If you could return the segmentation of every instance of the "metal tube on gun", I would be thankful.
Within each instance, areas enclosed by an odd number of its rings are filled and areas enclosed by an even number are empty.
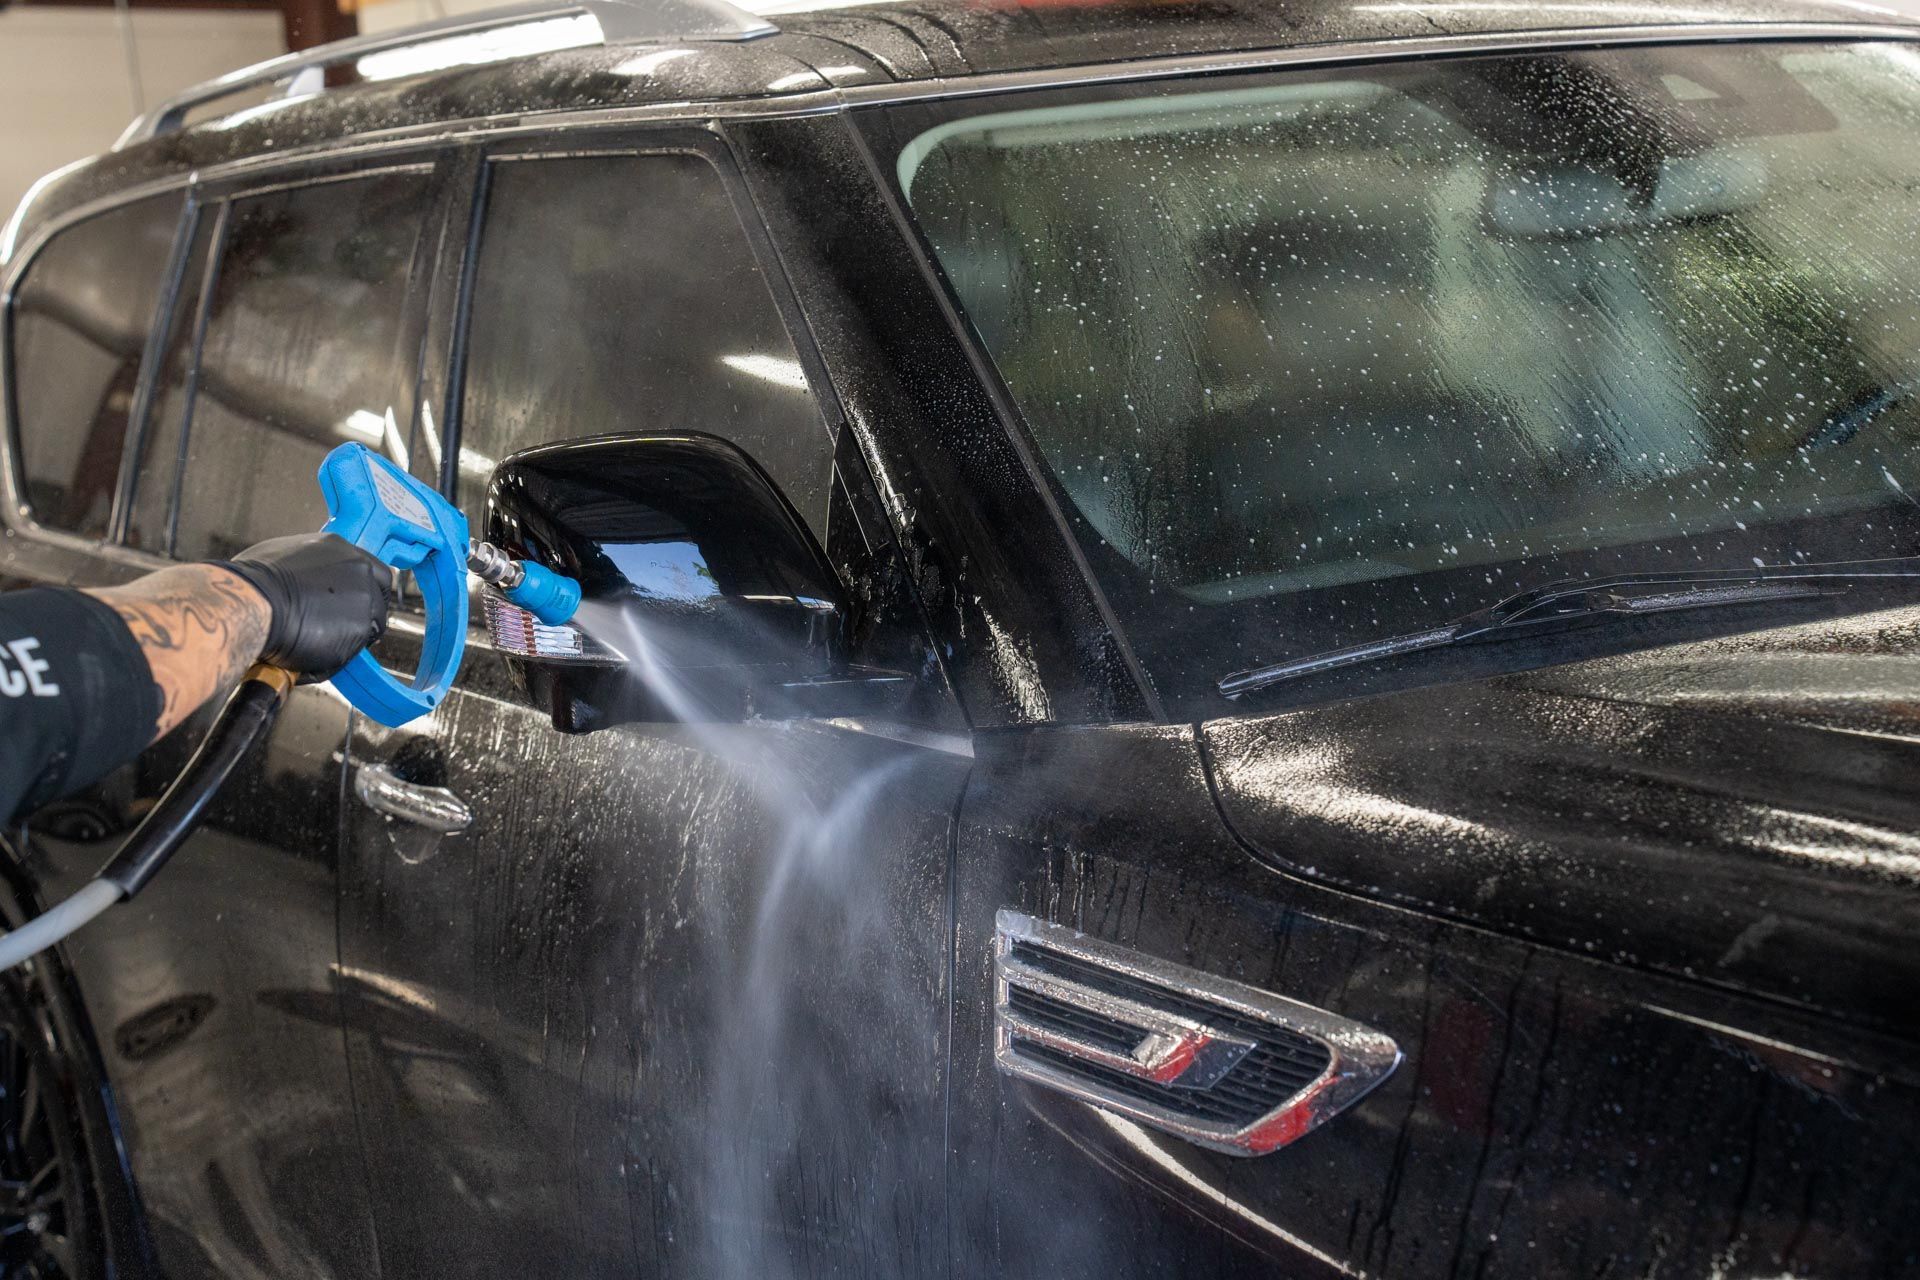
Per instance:
[[[504,591],[517,587],[525,575],[522,565],[491,544],[474,538],[469,545],[468,569],[486,583]]]

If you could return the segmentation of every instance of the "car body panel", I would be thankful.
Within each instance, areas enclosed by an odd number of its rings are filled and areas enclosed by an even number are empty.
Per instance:
[[[1217,813],[1193,728],[1134,726],[982,735],[959,831],[952,1175],[957,1257],[975,1274],[1143,1278],[1203,1268],[1214,1275],[1902,1275],[1920,1259],[1920,1236],[1904,1211],[1917,1192],[1904,1138],[1920,1116],[1920,1086],[1902,1042],[1835,1034],[1832,1023],[1704,987],[1445,922],[1278,871],[1232,836]],[[1407,1060],[1349,1112],[1269,1156],[1250,1160],[1210,1152],[1001,1074],[993,1064],[990,990],[994,911],[1005,906],[1034,913],[1108,941],[1321,1007],[1393,1036]]]
[[[1901,609],[1662,648],[1507,677],[1412,690],[1286,713],[1209,722],[1203,733],[1228,820],[1265,857],[1290,874],[1557,947],[1726,986],[1911,1035],[1917,983],[1911,939],[1920,933],[1920,718],[1913,609]]]
[[[631,150],[636,124],[671,119],[737,167],[770,275],[821,401],[834,474],[826,549],[860,605],[865,651],[915,684],[897,716],[558,733],[477,631],[455,696],[405,730],[372,727],[324,689],[305,689],[195,842],[140,902],[70,944],[166,1275],[850,1274],[1141,1277],[1164,1275],[1900,1275],[1920,1270],[1911,1140],[1920,1112],[1913,1048],[1913,611],[1889,612],[1265,714],[1170,724],[940,287],[849,114],[888,95],[1002,92],[1049,80],[1162,75],[1326,57],[1422,56],[1538,39],[1631,40],[1878,31],[1898,18],[1859,6],[1740,4],[1703,16],[1667,5],[966,5],[942,1],[781,14],[782,34],[739,45],[572,50],[336,91],[158,138],[81,166],[39,188],[11,228],[16,265],[51,228],[97,202],[192,180],[248,185],[397,154],[432,157],[452,184],[424,331],[420,405],[456,403],[461,227],[482,149],[500,140]],[[1297,1143],[1253,1161],[1206,1151],[1002,1073],[994,1063],[992,952],[996,913],[1010,909],[1351,1018],[1393,1039],[1406,1059],[1371,1095]],[[204,716],[98,789],[99,823],[38,831],[22,865],[47,900],[78,883],[179,765]],[[0,562],[10,581],[118,581],[151,559],[33,530],[10,503]],[[363,768],[450,792],[474,813],[468,830],[440,835],[366,808],[354,787]],[[380,653],[402,669],[417,657],[419,619],[403,611]]]

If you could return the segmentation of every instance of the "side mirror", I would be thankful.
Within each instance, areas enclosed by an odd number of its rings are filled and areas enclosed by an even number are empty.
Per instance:
[[[567,627],[548,627],[491,594],[485,604],[489,631],[537,698],[549,704],[557,728],[578,732],[636,720],[733,720],[809,712],[821,689],[849,684],[844,652],[849,624],[848,596],[811,532],[769,477],[738,448],[711,435],[606,435],[517,452],[498,465],[488,489],[485,538],[515,558],[533,558],[578,579],[584,592],[581,610]]]

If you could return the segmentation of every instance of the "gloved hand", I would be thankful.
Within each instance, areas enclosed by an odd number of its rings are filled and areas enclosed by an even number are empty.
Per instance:
[[[384,633],[393,587],[393,570],[374,556],[334,534],[309,533],[269,539],[251,547],[232,560],[215,562],[247,581],[270,604],[271,620],[260,660],[303,675],[321,679],[332,675]]]

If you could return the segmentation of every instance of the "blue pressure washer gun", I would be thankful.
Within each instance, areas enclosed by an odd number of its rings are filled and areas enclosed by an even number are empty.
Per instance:
[[[470,539],[466,517],[432,489],[362,445],[349,443],[332,450],[319,470],[320,483],[331,517],[323,528],[367,550],[392,567],[413,571],[425,606],[427,625],[418,672],[411,683],[403,683],[362,650],[331,681],[354,707],[385,726],[400,726],[433,709],[445,696],[459,668],[466,638],[468,603],[466,575],[469,571],[547,625],[558,625],[570,620],[582,599],[577,582],[533,562],[513,560],[489,544]]]
[[[530,561],[515,561],[487,543],[470,540],[467,518],[437,492],[363,445],[348,443],[335,448],[320,466],[319,479],[330,517],[321,531],[338,534],[395,569],[414,573],[427,619],[418,670],[409,682],[387,671],[364,649],[330,679],[336,690],[354,707],[382,725],[398,727],[432,711],[448,693],[463,657],[468,621],[468,571],[547,625],[562,625],[576,613],[582,596],[578,582]],[[292,672],[257,663],[234,691],[185,768],[112,858],[86,886],[16,930],[0,935],[0,969],[11,967],[64,938],[115,903],[131,898],[149,881],[196,828],[208,804],[237,765],[271,727],[296,679]]]

